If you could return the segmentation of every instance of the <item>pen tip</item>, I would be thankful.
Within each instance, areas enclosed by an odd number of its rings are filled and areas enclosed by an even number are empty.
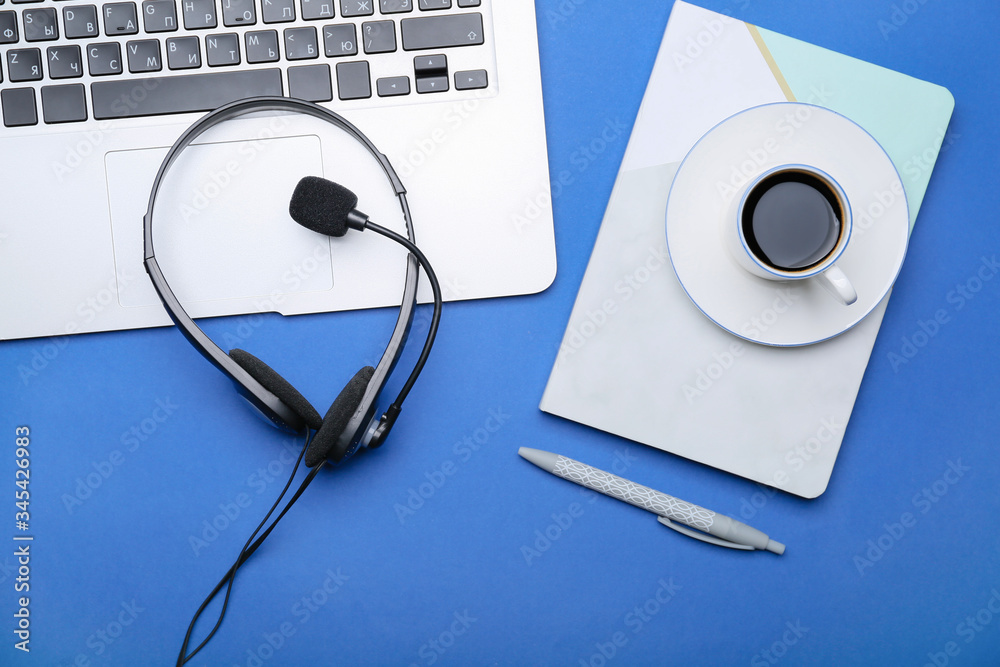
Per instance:
[[[548,452],[528,447],[522,447],[517,451],[521,457],[548,472],[552,472],[558,458],[558,455]]]
[[[765,549],[781,556],[785,551],[785,545],[781,543],[774,540],[769,540],[767,545],[766,545]]]

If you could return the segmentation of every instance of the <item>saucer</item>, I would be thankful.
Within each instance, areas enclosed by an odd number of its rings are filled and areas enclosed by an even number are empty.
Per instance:
[[[695,144],[681,163],[669,192],[666,210],[666,234],[669,255],[679,282],[692,301],[709,319],[734,335],[753,342],[775,346],[801,346],[823,341],[849,330],[871,312],[888,293],[903,263],[909,232],[909,214],[904,190],[895,166],[879,143],[858,124],[827,108],[797,103],[772,103],[744,110],[716,125]],[[809,164],[831,175],[843,187],[854,218],[851,240],[837,263],[855,287],[859,299],[849,307],[837,302],[814,278],[781,282],[755,277],[739,265],[723,239],[723,227],[735,213],[734,199],[760,174],[783,164]]]

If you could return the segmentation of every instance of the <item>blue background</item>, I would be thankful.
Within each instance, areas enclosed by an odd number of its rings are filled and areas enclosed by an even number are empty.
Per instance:
[[[580,151],[611,124],[631,129],[672,3],[540,0],[537,4],[550,171],[574,176],[554,197],[559,272],[552,287],[540,295],[448,305],[435,351],[386,447],[324,472],[237,579],[234,602],[221,632],[194,664],[256,665],[335,664],[679,664],[997,664],[1000,653],[1000,561],[997,480],[1000,384],[996,349],[1000,276],[977,283],[979,269],[1000,251],[997,118],[1000,9],[994,1],[896,0],[700,0],[708,8],[948,87],[957,99],[956,110],[869,365],[829,488],[813,502],[770,491],[745,480],[542,413],[537,409],[627,142],[627,129],[592,160],[580,161]],[[189,618],[277,493],[289,469],[284,448],[297,445],[251,417],[226,380],[203,361],[174,329],[163,329],[0,343],[4,505],[13,521],[14,428],[29,425],[32,439],[31,648],[28,657],[13,648],[14,542],[0,551],[0,662],[7,664],[172,664]],[[377,358],[396,314],[384,310],[298,317],[226,318],[205,323],[216,340],[238,338],[324,408],[358,367]],[[556,451],[742,519],[789,545],[786,555],[733,552],[667,532],[651,515],[549,476],[515,455],[521,445]],[[65,504],[88,474],[104,472],[99,485],[80,503]],[[903,364],[891,362],[910,342],[924,343]],[[415,331],[422,332],[430,312],[422,307]]]

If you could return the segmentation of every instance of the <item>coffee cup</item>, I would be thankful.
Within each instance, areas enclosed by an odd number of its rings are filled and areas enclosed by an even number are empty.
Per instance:
[[[846,249],[851,236],[852,218],[849,202],[841,186],[830,175],[815,167],[797,164],[788,164],[772,168],[756,177],[735,200],[735,207],[725,222],[724,234],[731,253],[739,264],[750,273],[761,278],[778,281],[815,280],[845,306],[857,301],[857,294],[850,281],[836,263]]]

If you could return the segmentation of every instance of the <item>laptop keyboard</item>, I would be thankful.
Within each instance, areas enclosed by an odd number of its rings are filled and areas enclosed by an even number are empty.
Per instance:
[[[0,0],[0,106],[4,128],[22,128],[207,111],[234,100],[257,95],[285,95],[345,108],[439,100],[447,96],[480,94],[495,85],[495,55],[490,41],[489,0],[146,0],[99,4],[80,0]]]

